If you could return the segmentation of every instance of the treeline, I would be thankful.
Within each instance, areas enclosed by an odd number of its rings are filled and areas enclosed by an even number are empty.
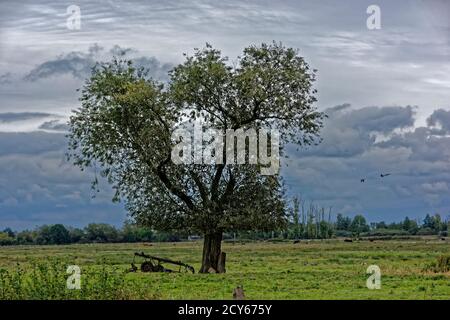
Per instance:
[[[286,229],[269,232],[260,231],[242,232],[236,232],[235,239],[263,240],[272,239],[326,239],[338,237],[356,238],[363,237],[408,236],[419,235],[417,236],[436,235],[446,237],[450,228],[450,221],[442,221],[440,214],[428,215],[422,222],[409,219],[407,216],[402,222],[386,223],[384,222],[368,223],[363,215],[357,215],[352,218],[339,213],[334,220],[329,219],[325,211],[321,209],[317,212],[312,211],[305,215],[300,215],[301,219],[298,223],[293,219],[290,220]],[[233,235],[225,234],[224,239],[231,239]]]
[[[352,218],[338,213],[334,218],[331,213],[331,208],[328,209],[294,198],[291,206],[289,210],[289,220],[287,228],[271,232],[255,231],[257,232],[237,232],[237,238],[243,238],[256,240],[259,239],[327,239],[335,237],[353,237],[394,236],[423,235],[432,235],[447,236],[450,229],[450,221],[442,219],[439,214],[432,215],[428,214],[422,221],[418,220],[413,220],[407,217],[403,221],[399,222],[387,223],[383,221],[372,223],[368,223],[363,215],[356,215]]]
[[[275,231],[266,232],[262,231],[239,231],[224,233],[224,240],[237,240],[250,239],[254,240],[269,239],[327,239],[335,237],[393,236],[422,235],[432,235],[447,236],[450,229],[450,221],[442,219],[439,214],[431,215],[427,214],[422,221],[405,218],[402,222],[387,223],[383,221],[372,223],[368,223],[363,215],[357,215],[352,218],[338,213],[334,219],[331,210],[303,202],[295,198],[289,212],[289,220],[286,227]],[[119,228],[106,224],[93,223],[83,228],[77,228],[67,227],[61,224],[45,225],[32,230],[27,230],[15,232],[8,227],[0,232],[0,245],[11,245],[34,244],[40,245],[53,244],[94,243],[114,243],[119,242],[123,243],[144,242],[176,242],[199,238],[195,236],[190,237],[188,233],[179,233],[159,232],[145,227],[141,227],[131,223],[125,223],[123,227]]]
[[[447,236],[450,225],[450,221],[444,221],[439,214],[431,215],[428,213],[423,221],[410,219],[406,216],[402,222],[385,223],[384,221],[367,224],[364,217],[362,215],[358,215],[351,219],[342,215],[338,214],[336,221],[336,234],[339,236],[347,236],[354,235],[361,236],[378,236],[401,235],[434,235]]]
[[[34,244],[38,245],[57,244],[88,243],[113,243],[120,242],[124,243],[131,242],[175,242],[187,239],[187,235],[174,233],[162,232],[157,232],[149,228],[137,226],[131,223],[127,223],[121,228],[117,228],[111,225],[100,223],[93,223],[83,228],[79,228],[67,227],[61,224],[45,225],[32,230],[27,230],[15,232],[8,227],[0,233],[0,245],[11,245]]]

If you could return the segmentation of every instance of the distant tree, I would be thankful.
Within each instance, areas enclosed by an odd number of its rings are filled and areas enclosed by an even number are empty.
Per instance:
[[[434,222],[432,217],[428,214],[427,214],[423,221],[423,223],[422,227],[425,228],[434,229]]]
[[[418,226],[416,221],[412,220],[407,217],[406,216],[402,224],[402,229],[409,232],[409,233],[413,234],[417,233],[418,229]]]
[[[351,220],[349,217],[345,217],[341,214],[339,213],[337,216],[336,225],[336,229],[339,230],[345,230],[349,231],[350,230]]]
[[[362,233],[365,232],[369,231],[369,226],[368,226],[365,218],[361,215],[356,215],[353,219],[350,226],[350,230],[355,234],[358,236]]]
[[[85,241],[85,233],[82,229],[78,228],[69,228],[68,231],[69,231],[70,241],[72,243],[77,243]]]
[[[119,234],[116,228],[110,225],[102,223],[90,223],[85,229],[86,238],[93,242],[118,242],[119,238]]]
[[[439,214],[435,214],[434,216],[427,214],[423,222],[422,228],[425,229],[429,229],[433,231],[435,233],[439,233],[440,231],[444,231],[446,228],[446,223],[442,221],[442,219],[440,215]]]
[[[6,228],[2,231],[5,233],[7,233],[10,238],[14,238],[15,237],[15,233],[13,232],[11,228]]]
[[[138,227],[137,230],[137,240],[140,242],[148,242],[153,241],[154,235],[154,233],[150,228],[146,227]]]
[[[433,226],[432,229],[437,233],[444,230],[445,229],[445,225],[443,221],[442,220],[441,216],[439,214],[435,214],[432,218],[433,222]]]
[[[50,244],[52,244],[51,240],[50,231],[50,226],[46,225],[43,225],[36,230],[35,231],[34,242],[41,245]]]
[[[300,202],[298,198],[296,197],[294,197],[293,202],[292,217],[294,230],[294,238],[297,239],[299,238],[301,233],[300,226]]]
[[[35,238],[35,232],[27,230],[23,230],[23,231],[17,233],[16,236],[16,240],[18,244],[31,244],[34,242]]]
[[[121,233],[122,241],[127,242],[147,242],[152,241],[154,235],[152,230],[151,229],[147,227],[139,226],[137,224],[127,221],[121,230]]]
[[[319,237],[320,239],[324,239],[331,238],[332,234],[333,234],[331,226],[327,221],[323,220],[321,220],[319,224]]]
[[[386,223],[383,221],[375,223],[375,229],[386,229],[388,228]]]
[[[181,236],[180,238],[179,234],[166,232],[162,231],[163,232],[158,232],[154,234],[155,241],[160,242],[177,242],[181,241]]]
[[[49,244],[65,244],[70,243],[70,235],[68,230],[61,224],[54,224],[56,225],[51,225],[48,229]]]
[[[233,64],[217,50],[208,45],[204,50],[198,50],[171,71],[169,84],[159,83],[149,78],[144,70],[135,68],[131,62],[115,59],[110,63],[99,65],[84,85],[81,96],[81,106],[70,119],[69,145],[70,155],[76,164],[84,168],[96,164],[117,192],[114,199],[123,198],[132,217],[140,224],[161,231],[184,231],[204,234],[204,240],[201,272],[207,272],[212,268],[217,270],[223,233],[232,230],[273,230],[286,224],[284,190],[280,175],[263,175],[257,165],[234,165],[230,163],[204,164],[177,164],[171,161],[172,149],[180,142],[172,140],[172,135],[182,122],[188,120],[192,122],[202,121],[204,129],[214,129],[225,135],[228,129],[238,130],[270,128],[279,130],[280,152],[288,142],[302,146],[316,144],[324,115],[315,106],[314,72],[296,50],[275,43],[248,47]],[[224,150],[232,148],[224,140]]]
[[[6,232],[0,232],[0,246],[9,245],[10,245],[14,244],[15,239],[12,237]]]

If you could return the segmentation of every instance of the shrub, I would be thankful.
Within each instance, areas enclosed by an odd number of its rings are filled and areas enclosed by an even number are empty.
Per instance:
[[[21,265],[17,264],[14,269],[0,269],[0,300],[29,300],[42,299],[46,300],[93,299],[109,300],[126,299],[133,299],[156,298],[145,293],[145,288],[136,285],[130,286],[126,286],[125,279],[126,273],[124,270],[99,268],[95,269],[82,270],[81,275],[81,290],[73,290],[67,289],[67,278],[71,275],[66,273],[68,264],[57,260],[52,260],[45,262],[33,263],[29,266],[25,268]]]
[[[8,234],[9,233],[4,232],[0,232],[0,246],[6,245],[10,245],[14,244],[15,239]]]

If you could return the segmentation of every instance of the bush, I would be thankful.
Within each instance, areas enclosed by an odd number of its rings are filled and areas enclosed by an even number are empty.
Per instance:
[[[437,233],[432,229],[427,227],[428,228],[422,228],[415,234],[420,235],[433,235]]]
[[[338,237],[352,237],[352,233],[351,231],[343,230],[336,230],[335,234],[337,238]]]
[[[406,236],[411,234],[409,232],[405,230],[395,229],[375,229],[364,234],[364,236],[395,236],[393,235],[402,236]]]
[[[90,223],[85,229],[87,239],[93,242],[119,242],[119,234],[116,228],[110,225],[102,223],[97,224],[95,223]]]
[[[14,270],[0,269],[0,300],[38,300],[99,299],[103,300],[132,299],[150,299],[156,297],[147,295],[144,287],[141,287],[137,284],[127,287],[125,281],[126,272],[115,269],[108,270],[104,268],[96,270],[90,269],[81,271],[81,289],[67,289],[67,278],[71,275],[66,273],[68,264],[54,259],[53,261],[33,263],[29,267],[25,268],[17,264]]]
[[[0,232],[0,246],[9,245],[10,245],[14,244],[15,240],[12,236],[11,238],[10,235],[8,233],[4,232]]]

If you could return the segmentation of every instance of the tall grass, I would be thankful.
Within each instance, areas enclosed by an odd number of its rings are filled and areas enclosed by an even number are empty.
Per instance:
[[[148,294],[144,288],[137,285],[126,287],[126,271],[115,268],[91,268],[87,270],[82,270],[81,275],[81,289],[67,289],[67,278],[71,275],[66,273],[68,264],[57,260],[53,260],[45,262],[33,262],[25,268],[18,263],[13,269],[0,269],[0,300],[64,300],[75,299],[79,300],[86,299],[111,300],[124,299],[151,299],[155,297]]]
[[[450,255],[441,255],[437,257],[436,261],[433,262],[425,266],[424,271],[430,271],[436,273],[445,273],[450,271]]]

